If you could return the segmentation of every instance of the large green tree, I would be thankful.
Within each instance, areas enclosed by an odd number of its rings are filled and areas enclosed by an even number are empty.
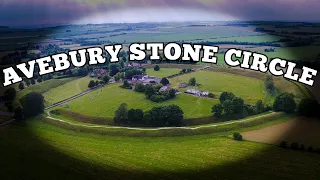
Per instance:
[[[127,105],[126,103],[122,103],[115,112],[114,121],[114,122],[118,124],[119,123],[127,123],[128,121],[128,114]]]
[[[41,93],[36,92],[32,92],[24,96],[19,100],[23,110],[26,117],[31,117],[39,114],[44,112],[44,98]]]
[[[274,111],[282,111],[288,113],[293,113],[295,111],[296,107],[296,103],[294,99],[294,95],[291,93],[283,93],[279,95],[278,95],[275,100],[273,106]]]

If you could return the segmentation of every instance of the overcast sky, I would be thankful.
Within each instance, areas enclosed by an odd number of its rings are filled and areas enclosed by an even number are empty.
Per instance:
[[[78,23],[105,23],[110,22],[114,23],[129,22],[154,22],[177,21],[214,21],[237,20],[261,20],[302,21],[320,21],[320,0],[1,0],[0,5],[0,25],[16,26],[49,24],[47,25]]]

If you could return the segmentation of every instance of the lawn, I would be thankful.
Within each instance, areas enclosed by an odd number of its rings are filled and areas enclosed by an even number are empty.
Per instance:
[[[2,128],[0,132],[1,176],[4,179],[104,179],[230,179],[299,179],[317,179],[320,175],[320,169],[319,165],[320,158],[319,154],[283,149],[275,146],[251,142],[238,142],[226,137],[221,137],[214,135],[206,135],[175,137],[132,137],[104,136],[61,129],[38,120],[31,120],[23,124],[16,124]]]
[[[153,70],[155,69],[147,69],[146,73],[150,76],[154,76],[160,78],[166,77],[174,74],[178,74],[181,70],[182,69],[170,68],[160,68],[160,70],[158,71]]]
[[[44,98],[45,96],[45,101],[47,105],[55,103],[73,96],[85,91],[88,90],[88,85],[90,81],[91,80],[95,80],[94,78],[86,77],[82,77],[84,78],[79,78],[62,85],[52,89],[49,89],[51,90],[44,93],[43,94]]]
[[[104,87],[93,92],[76,99],[68,103],[69,107],[68,109],[64,108],[64,109],[83,114],[88,116],[108,118],[113,118],[115,110],[119,107],[121,103],[127,103],[129,108],[139,108],[145,111],[150,109],[155,106],[175,104],[181,107],[184,112],[185,118],[189,118],[206,117],[212,115],[211,111],[211,107],[219,101],[215,100],[212,100],[204,98],[200,98],[188,95],[182,94],[179,95],[174,99],[161,103],[157,103],[147,100],[144,94],[136,92],[131,90],[123,89],[118,86],[122,85],[118,83],[116,84],[111,84]],[[93,101],[89,98],[92,96],[93,97]]]
[[[197,72],[187,74],[173,78],[169,79],[169,80],[173,87],[179,87],[179,83],[186,82],[187,84],[190,78],[195,77],[198,84],[200,84],[199,89],[213,93],[219,97],[220,94],[225,91],[234,93],[235,95],[240,97],[244,99],[246,103],[253,104],[258,100],[262,100],[266,101],[267,98],[270,98],[266,94],[263,81],[253,78],[227,73],[220,72],[204,71],[195,71]],[[180,91],[188,89],[185,88]]]

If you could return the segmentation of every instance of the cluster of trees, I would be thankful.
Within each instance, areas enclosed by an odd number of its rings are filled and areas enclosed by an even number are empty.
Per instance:
[[[91,80],[88,85],[88,88],[93,88],[101,84],[104,84],[105,82],[106,81],[101,81],[95,80],[97,81]],[[108,78],[106,76],[103,78]],[[105,79],[108,80],[109,82],[109,79]]]
[[[5,105],[10,112],[14,111],[13,110],[13,102],[16,97],[16,90],[12,87],[9,88],[4,91],[3,101],[5,102]]]
[[[145,93],[147,99],[148,99],[154,102],[162,102],[167,100],[172,99],[176,97],[176,90],[172,89],[166,90],[168,91],[159,92],[159,91],[162,86],[161,84],[151,86],[147,85],[145,85],[142,83],[139,82],[135,84],[134,90],[137,92]],[[163,85],[165,85],[169,84],[169,81],[165,78],[164,77],[161,81]],[[124,83],[123,86],[125,85]]]
[[[307,99],[302,99],[299,104],[297,108],[297,111],[299,115],[309,117],[316,117],[320,118],[320,114],[319,109],[320,111],[320,105],[317,100],[310,98],[305,98]]]
[[[167,78],[171,78],[184,74],[194,72],[194,70],[190,69],[183,69],[179,72],[181,73],[170,75],[171,76],[167,76]]]
[[[296,109],[296,103],[294,99],[294,94],[290,93],[283,93],[279,95],[278,95],[275,100],[273,106],[273,110],[277,112],[283,112],[290,113],[294,113]]]
[[[122,103],[119,107],[115,112],[114,121],[115,124],[128,125],[137,125],[152,126],[156,127],[173,126],[179,126],[183,125],[183,112],[179,106],[175,105],[163,106],[155,107],[148,111],[144,112],[140,109],[132,109],[128,110],[127,105],[126,103]]]
[[[239,97],[236,97],[233,93],[227,92],[223,92],[220,96],[219,101],[220,99],[220,103],[213,106],[212,108],[212,112],[215,117],[222,117],[243,118],[247,116],[261,113],[270,110],[270,107],[265,106],[261,100],[257,101],[255,105],[256,106],[245,104],[243,99]]]
[[[275,95],[276,91],[276,90],[272,76],[267,76],[267,77],[264,82],[266,89],[270,95]]]
[[[309,152],[314,152],[320,154],[320,148],[315,148],[311,146],[306,147],[304,144],[300,144],[299,146],[299,143],[295,142],[291,143],[289,147],[288,143],[286,141],[282,141],[280,144],[280,147],[285,148],[291,148],[293,150],[307,151],[306,150]]]

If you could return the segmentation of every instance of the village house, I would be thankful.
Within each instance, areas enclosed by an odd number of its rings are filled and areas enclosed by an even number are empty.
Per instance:
[[[134,75],[131,80],[131,84],[136,84],[134,83],[140,82],[144,84],[145,85],[152,85],[159,84],[161,80],[161,79],[158,78],[153,76],[143,75]]]
[[[186,93],[196,95],[196,96],[207,97],[209,94],[209,92],[197,90],[192,88],[191,88],[187,90]]]

